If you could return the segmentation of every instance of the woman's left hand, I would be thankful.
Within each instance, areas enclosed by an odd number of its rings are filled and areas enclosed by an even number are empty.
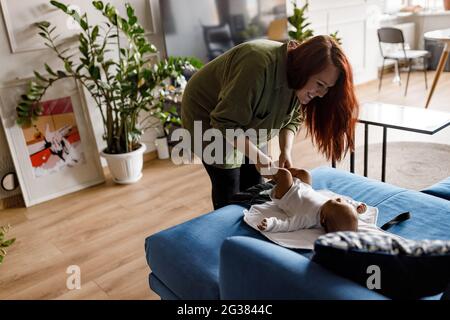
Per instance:
[[[286,151],[280,153],[279,160],[279,167],[282,168],[287,168],[287,169],[292,167],[292,162],[291,153]]]

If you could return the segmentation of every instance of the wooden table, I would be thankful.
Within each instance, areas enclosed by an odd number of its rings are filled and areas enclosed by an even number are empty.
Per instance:
[[[441,30],[437,30],[424,33],[424,39],[435,40],[442,42],[444,45],[443,51],[440,58],[439,62],[433,81],[432,85],[428,94],[427,100],[425,106],[427,109],[433,94],[438,81],[443,70],[449,54],[450,48],[450,29],[443,29]]]
[[[389,128],[425,134],[432,135],[440,131],[450,125],[450,113],[438,111],[421,109],[420,108],[403,106],[387,104],[379,102],[372,102],[361,105],[358,122],[364,123],[365,127],[364,142],[364,176],[367,177],[368,159],[368,144],[369,125],[379,126],[383,128],[382,161],[382,166],[381,181],[385,182],[387,143],[387,129]],[[353,151],[350,155],[350,171],[354,174],[354,169],[355,157]],[[333,161],[331,166],[335,167],[335,162]]]

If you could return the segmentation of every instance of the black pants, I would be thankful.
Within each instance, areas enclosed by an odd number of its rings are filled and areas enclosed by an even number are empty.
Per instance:
[[[215,167],[202,162],[210,178],[212,185],[212,195],[213,205],[215,210],[225,206],[229,204],[234,194],[245,190],[254,185],[265,182],[264,181],[254,164],[249,164],[248,159],[245,159],[245,163],[239,168],[231,169],[224,169]]]

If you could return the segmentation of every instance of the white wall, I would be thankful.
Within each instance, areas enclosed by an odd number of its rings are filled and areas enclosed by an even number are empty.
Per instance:
[[[168,32],[166,34],[167,47],[172,49],[173,52],[177,52],[177,55],[186,56],[195,56],[204,61],[208,61],[207,55],[207,50],[204,42],[202,25],[208,26],[219,24],[219,18],[215,1],[207,0],[190,0],[181,2],[177,1],[166,5],[176,12],[179,19],[171,19],[174,25],[173,27],[176,31],[174,33]],[[183,15],[178,14],[181,12],[187,13]],[[180,37],[183,37],[183,41],[179,41]],[[162,0],[165,1],[172,1],[170,0]]]
[[[355,83],[360,83],[375,79],[377,76],[377,56],[378,44],[376,34],[376,30],[378,26],[378,18],[381,14],[383,6],[383,0],[341,0],[337,1],[329,0],[309,0],[309,12],[307,13],[308,19],[315,34],[329,34],[339,30],[338,36],[342,39],[343,47],[353,67]],[[298,6],[302,6],[306,0],[296,0]],[[292,14],[292,8],[288,0],[288,15]]]
[[[3,14],[0,14],[0,87],[4,86],[12,81],[32,77],[34,70],[45,72],[43,66],[45,62],[56,69],[62,67],[55,55],[48,49],[25,52],[12,53],[11,50],[7,31]],[[134,7],[139,18],[147,20],[141,23],[148,27],[154,18],[154,33],[148,35],[148,39],[158,48],[161,56],[164,56],[164,40],[161,31],[161,24],[159,14],[159,2],[156,0],[128,0]],[[105,145],[102,139],[103,129],[101,118],[96,107],[88,96],[86,101],[90,111],[98,148],[102,149]],[[6,163],[5,159],[10,159],[8,145],[4,135],[1,120],[0,123],[0,171],[7,169],[2,169],[1,162]],[[81,12],[87,12],[92,19],[101,19],[95,8],[93,8],[91,1],[79,0],[73,0],[80,2]],[[143,142],[146,143],[148,152],[155,150],[154,141],[155,131],[149,130],[143,137]],[[22,13],[17,11],[16,16],[9,16],[10,21],[21,18]],[[114,0],[108,2],[115,2],[119,4],[118,7],[123,6],[124,1]],[[8,0],[10,4],[16,2],[16,0]],[[66,27],[58,24],[57,28]],[[150,8],[153,12],[153,16],[150,15]],[[56,13],[64,16],[63,12]],[[40,37],[36,40],[42,42]],[[124,13],[124,8],[119,10]],[[0,194],[0,199],[5,197]],[[41,15],[37,18],[43,19]],[[3,172],[0,172],[1,177]]]

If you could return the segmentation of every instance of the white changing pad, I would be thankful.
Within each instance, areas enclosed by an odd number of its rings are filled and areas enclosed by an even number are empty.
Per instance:
[[[314,247],[314,243],[317,238],[325,233],[324,228],[305,229],[289,232],[283,232],[277,233],[260,231],[257,226],[264,218],[268,218],[272,216],[282,219],[286,219],[287,216],[274,202],[270,201],[262,204],[252,206],[252,211],[244,210],[244,221],[253,228],[260,232],[270,240],[284,247],[298,249],[308,249],[312,250]],[[359,216],[360,221],[363,225],[367,224],[372,225],[376,225],[378,214],[378,209],[367,205],[367,211]],[[350,199],[351,198],[345,196],[336,194],[328,190],[318,190],[318,192],[328,197],[333,197],[338,196]]]

